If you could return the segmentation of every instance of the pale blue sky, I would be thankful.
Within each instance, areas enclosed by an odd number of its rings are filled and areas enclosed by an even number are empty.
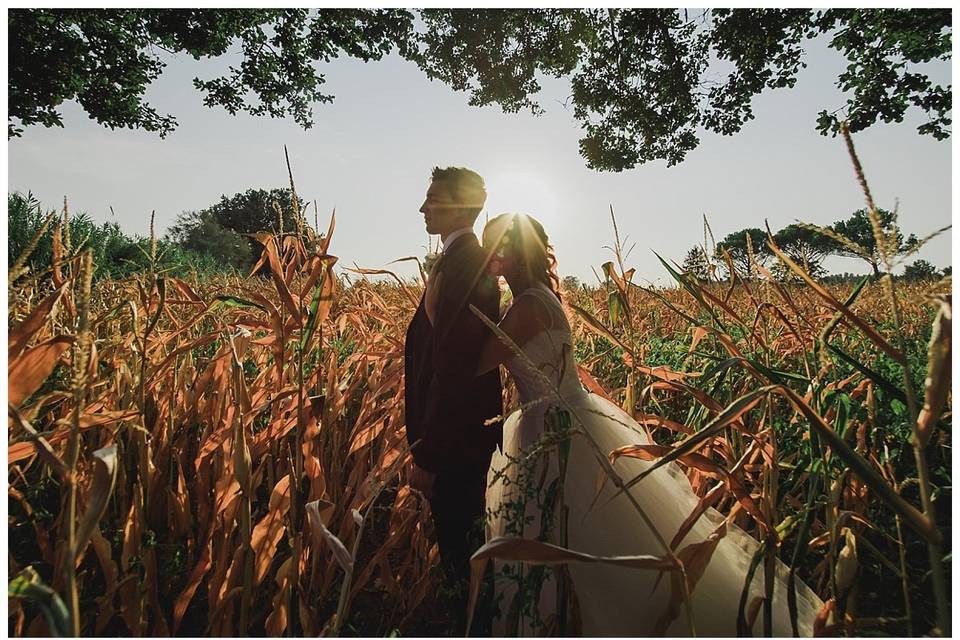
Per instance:
[[[157,228],[163,232],[180,212],[208,207],[225,194],[286,185],[283,144],[288,146],[299,193],[319,205],[322,230],[335,206],[338,224],[331,249],[343,266],[383,267],[396,258],[426,253],[427,237],[418,211],[433,165],[470,166],[487,179],[489,215],[507,211],[526,211],[542,221],[557,251],[560,273],[594,281],[591,270],[613,256],[604,246],[613,243],[609,206],[615,209],[621,234],[637,245],[627,264],[637,268],[639,280],[668,285],[668,278],[652,251],[679,262],[690,247],[703,240],[702,215],[706,214],[717,239],[746,226],[762,226],[765,217],[774,230],[798,220],[826,225],[864,206],[842,139],[821,136],[814,130],[817,111],[842,107],[843,99],[833,84],[845,61],[820,43],[809,51],[796,88],[764,94],[753,101],[756,118],[732,138],[703,133],[701,145],[675,168],[656,161],[622,173],[599,173],[587,169],[577,150],[580,127],[562,103],[569,91],[568,80],[546,80],[540,99],[546,115],[503,114],[498,107],[470,108],[467,95],[430,81],[414,65],[394,56],[369,64],[343,59],[321,67],[336,102],[314,106],[315,127],[304,132],[291,120],[256,118],[204,107],[190,79],[216,75],[228,62],[171,58],[165,74],[149,89],[149,97],[158,110],[176,115],[181,126],[165,139],[140,131],[106,129],[89,120],[76,104],[63,105],[64,129],[32,127],[8,144],[9,190],[32,191],[48,208],[60,207],[65,194],[73,211],[86,211],[97,221],[111,220],[110,205],[127,233],[147,234],[150,211],[156,209]],[[877,205],[892,209],[897,199],[904,232],[924,235],[951,222],[951,140],[940,142],[915,132],[923,117],[912,112],[903,124],[874,126],[854,139]],[[919,255],[939,266],[950,264],[951,242],[949,232],[930,243]],[[831,270],[866,272],[858,261],[836,258],[826,264]],[[928,65],[933,81],[950,84],[951,64]],[[402,275],[413,275],[415,266],[404,262],[390,267]]]

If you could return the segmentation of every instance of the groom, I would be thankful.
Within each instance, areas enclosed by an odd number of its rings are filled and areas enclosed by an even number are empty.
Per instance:
[[[487,259],[472,228],[487,199],[482,177],[467,168],[434,168],[422,208],[428,234],[439,234],[443,243],[443,252],[431,271],[426,290],[407,331],[405,347],[405,403],[407,437],[415,463],[410,478],[411,485],[429,498],[442,565],[448,588],[453,588],[457,633],[463,635],[470,572],[469,557],[482,543],[486,480],[493,450],[502,443],[502,422],[486,426],[485,421],[502,413],[501,380],[497,369],[476,378],[475,374],[482,347],[491,332],[468,307],[472,304],[493,321],[499,321],[499,291],[496,281],[486,272]]]

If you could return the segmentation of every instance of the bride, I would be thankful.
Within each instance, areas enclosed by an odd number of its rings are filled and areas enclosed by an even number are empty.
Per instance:
[[[666,548],[699,502],[678,465],[666,464],[620,495],[609,481],[597,498],[604,470],[600,459],[621,446],[650,443],[643,429],[619,407],[581,387],[573,354],[571,332],[559,295],[553,255],[541,224],[523,214],[503,214],[489,221],[483,232],[483,246],[491,254],[490,271],[507,279],[514,300],[498,327],[522,353],[494,337],[485,345],[478,374],[503,364],[515,380],[521,408],[505,420],[503,450],[494,454],[487,482],[487,540],[503,535],[547,542],[573,551],[600,556],[668,556]],[[692,544],[710,559],[691,593],[689,615],[680,597],[681,581],[667,573],[616,565],[573,562],[549,567],[494,560],[495,635],[560,635],[613,636],[675,635],[735,636],[743,586],[759,543],[711,507],[692,526],[674,550],[683,557],[682,550]],[[772,619],[774,636],[792,636],[787,604],[786,567],[777,560]],[[799,634],[812,635],[812,621],[823,602],[804,584],[796,581]],[[654,463],[621,456],[611,468],[626,483]],[[746,603],[758,603],[764,592],[763,566],[755,571]],[[762,635],[762,613],[755,618],[752,633]]]

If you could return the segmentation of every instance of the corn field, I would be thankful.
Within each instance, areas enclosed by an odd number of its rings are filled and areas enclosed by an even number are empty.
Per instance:
[[[8,274],[9,635],[443,635],[442,622],[431,618],[440,583],[427,501],[405,482],[412,463],[403,428],[403,337],[424,282],[370,282],[371,269],[337,277],[331,248],[335,218],[322,236],[308,227],[260,234],[262,276],[181,280],[151,270],[125,280],[94,281],[91,255],[64,234],[65,221],[51,219],[55,255],[47,273],[26,274],[19,259]],[[607,452],[611,461],[622,455],[682,465],[700,502],[687,525],[711,505],[762,542],[750,571],[771,572],[778,557],[825,600],[815,627],[823,635],[950,633],[951,301],[948,282],[932,286],[882,280],[824,287],[779,253],[798,281],[779,282],[763,269],[721,282],[701,283],[664,261],[677,286],[663,289],[639,286],[624,263],[617,239],[616,259],[605,265],[603,283],[564,292],[584,385],[620,405],[648,430],[652,444]],[[744,630],[771,614],[763,601],[743,598],[739,615]],[[696,556],[687,568],[688,589],[695,589],[693,563],[710,561]]]

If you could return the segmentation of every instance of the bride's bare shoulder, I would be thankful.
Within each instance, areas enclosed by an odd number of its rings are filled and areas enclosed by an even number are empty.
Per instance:
[[[509,335],[515,339],[520,338],[529,338],[544,330],[549,329],[551,325],[551,314],[544,302],[534,295],[521,295],[515,297],[510,307],[506,313],[501,323],[501,328]]]

